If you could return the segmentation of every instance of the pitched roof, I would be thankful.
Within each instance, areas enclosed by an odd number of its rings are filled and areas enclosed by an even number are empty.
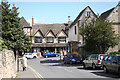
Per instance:
[[[40,32],[40,33],[42,36],[43,38],[44,36],[39,28],[38,31],[35,32],[34,37],[36,33],[39,32]]]
[[[71,23],[70,27],[75,24],[82,15],[84,11],[88,8],[93,12],[94,16],[96,16],[96,15],[90,7],[91,6],[87,6],[86,8],[81,11],[75,20]]]
[[[68,37],[68,35],[65,31],[65,30],[62,29],[62,30],[58,32],[56,35],[57,37],[58,35],[61,31],[63,31],[66,36]]]
[[[33,25],[31,33],[31,34],[33,37],[35,33],[40,29],[43,35],[45,35],[49,30],[53,30],[52,31],[54,34],[55,35],[60,31],[63,29],[64,30],[65,30],[65,26],[66,27],[64,23],[60,24],[37,24]]]
[[[114,8],[111,9],[107,11],[102,13],[100,17],[103,19],[106,19],[114,9]]]
[[[52,33],[54,37],[56,37],[52,30],[51,29],[47,31],[47,33],[43,36],[47,37],[47,35],[51,32]]]
[[[20,24],[24,25],[22,26],[25,27],[31,27],[28,23],[23,16],[22,16],[20,20]]]
[[[108,10],[107,11],[102,13],[101,16],[101,18],[106,19],[110,14],[116,7],[120,6],[120,0],[115,8],[114,6],[112,9]]]

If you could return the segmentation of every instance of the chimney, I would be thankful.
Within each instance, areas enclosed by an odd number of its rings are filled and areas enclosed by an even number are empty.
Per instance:
[[[34,24],[34,19],[32,15],[32,27]]]
[[[14,3],[12,8],[13,12],[16,8]]]
[[[69,25],[71,21],[70,20],[70,16],[68,16],[68,23]]]
[[[13,4],[13,7],[15,7],[15,4]]]

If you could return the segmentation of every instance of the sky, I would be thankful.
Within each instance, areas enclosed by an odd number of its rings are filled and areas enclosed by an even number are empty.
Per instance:
[[[11,5],[12,8],[13,4],[15,4],[15,6],[19,8],[18,10],[19,14],[19,18],[20,17],[24,16],[27,21],[31,23],[32,19],[32,15],[34,17],[35,23],[45,24],[60,23],[67,23],[68,21],[68,16],[72,16],[70,17],[72,22],[73,20],[74,22],[74,20],[78,15],[85,7],[90,6],[92,9],[96,14],[98,13],[100,14],[114,7],[118,4],[118,1],[114,2],[76,2],[78,1],[74,2],[49,2],[45,1],[47,2],[9,2]]]

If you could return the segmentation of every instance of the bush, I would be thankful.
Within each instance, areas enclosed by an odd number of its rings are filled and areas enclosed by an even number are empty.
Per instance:
[[[110,54],[120,54],[120,52],[110,52]]]
[[[0,51],[4,50],[2,49],[7,49],[7,46],[5,45],[3,40],[1,38],[0,41]]]

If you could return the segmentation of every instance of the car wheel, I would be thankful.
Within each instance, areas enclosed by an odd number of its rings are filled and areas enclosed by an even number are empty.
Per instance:
[[[36,58],[36,56],[32,57],[35,58]]]
[[[106,67],[104,65],[103,70],[104,68],[104,73],[107,73],[108,71]]]
[[[83,68],[86,69],[86,66],[84,62],[83,64]]]
[[[71,60],[70,62],[71,66],[73,64]]]
[[[64,59],[64,64],[66,64],[66,61]]]
[[[45,57],[48,58],[47,54]]]
[[[96,68],[95,64],[92,65],[93,70],[97,69]]]

